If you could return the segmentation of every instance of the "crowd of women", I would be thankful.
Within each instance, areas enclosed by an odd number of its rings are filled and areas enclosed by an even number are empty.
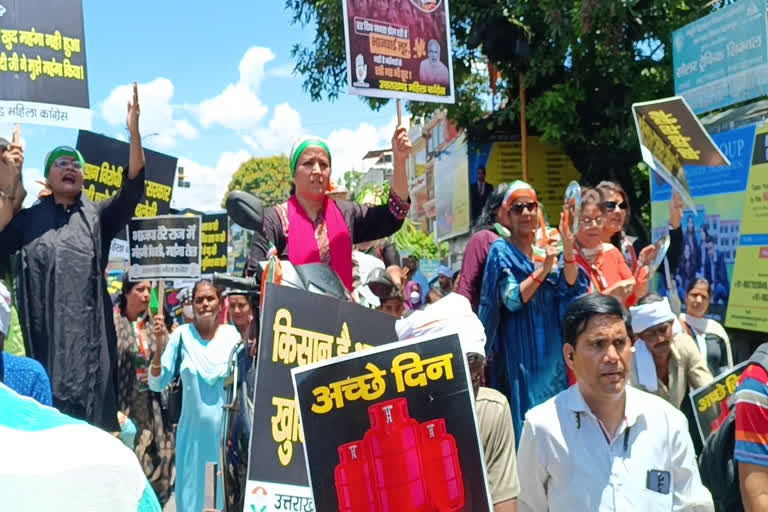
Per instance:
[[[189,293],[182,325],[173,323],[163,304],[153,304],[150,281],[125,282],[114,312],[109,312],[104,275],[108,242],[126,223],[143,187],[144,158],[138,131],[138,94],[136,88],[126,117],[131,134],[131,157],[128,179],[117,198],[95,205],[82,192],[84,159],[77,150],[65,147],[54,150],[46,161],[47,192],[33,208],[13,211],[7,226],[0,225],[0,243],[4,257],[20,249],[19,292],[24,306],[21,321],[31,356],[39,361],[51,377],[54,407],[120,435],[132,447],[161,503],[175,490],[177,509],[202,511],[205,463],[218,460],[226,371],[231,350],[243,339],[255,354],[255,312],[247,296],[224,295],[210,281],[200,280]],[[582,209],[561,214],[557,228],[546,226],[536,191],[522,180],[495,186],[466,249],[460,271],[441,267],[436,285],[429,285],[413,259],[403,264],[389,256],[376,277],[392,282],[379,307],[395,316],[403,316],[453,292],[467,297],[485,326],[489,359],[488,384],[504,393],[510,402],[516,439],[520,437],[525,412],[568,387],[569,377],[562,355],[561,319],[570,302],[589,291],[615,296],[627,307],[641,307],[662,299],[648,294],[655,271],[656,246],[641,247],[625,231],[630,215],[628,194],[617,183],[605,182],[581,190]],[[392,185],[385,204],[365,205],[331,198],[331,151],[322,139],[299,139],[289,156],[293,187],[289,200],[264,211],[263,229],[255,234],[246,273],[260,273],[260,263],[275,255],[294,264],[327,263],[351,294],[359,288],[359,253],[383,257],[385,251],[370,251],[370,242],[384,239],[399,230],[410,208],[406,164],[411,148],[405,127],[397,127],[392,139],[394,166]],[[702,385],[733,364],[728,336],[720,324],[705,317],[712,295],[712,284],[700,276],[690,280],[686,296],[686,314],[642,333],[655,382],[648,381],[642,367],[633,372],[635,383],[681,407],[686,389]],[[667,260],[674,275],[683,251],[680,200],[671,201],[669,220],[670,245]],[[184,396],[177,425],[169,416],[166,389],[180,381]],[[569,213],[578,214],[579,230],[572,232]],[[5,159],[20,170],[23,160]],[[230,315],[222,323],[223,307]]]

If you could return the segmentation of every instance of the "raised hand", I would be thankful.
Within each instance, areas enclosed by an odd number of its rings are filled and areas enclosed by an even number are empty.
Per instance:
[[[392,140],[392,148],[394,155],[395,162],[406,162],[412,148],[412,144],[408,136],[406,128],[400,125],[395,130]]]
[[[139,124],[140,108],[138,96],[138,87],[136,81],[133,84],[133,98],[132,102],[128,102],[126,122],[128,129],[131,135],[138,134],[139,132]]]
[[[682,199],[677,192],[673,192],[672,198],[670,202],[670,226],[672,229],[676,229],[680,227],[685,207]]]

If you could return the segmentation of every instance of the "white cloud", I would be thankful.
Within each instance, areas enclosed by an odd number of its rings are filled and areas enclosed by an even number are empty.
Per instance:
[[[139,99],[141,107],[140,128],[145,145],[166,149],[174,147],[178,137],[193,141],[199,135],[196,129],[186,120],[175,118],[178,108],[171,103],[174,93],[173,83],[168,78],[158,77],[152,81],[138,85]],[[124,127],[125,123],[128,101],[132,98],[132,83],[115,87],[101,105],[101,113],[105,120],[112,125]]]
[[[28,207],[35,203],[38,199],[38,195],[43,188],[43,186],[37,181],[43,181],[45,179],[41,170],[36,168],[23,167],[22,176],[24,187],[27,193],[26,197],[23,203],[23,207]]]
[[[288,154],[294,141],[303,134],[300,114],[287,103],[282,103],[276,107],[267,128],[259,128],[249,134],[243,135],[243,140],[258,154],[270,154],[281,153]]]
[[[265,77],[265,66],[275,59],[275,54],[268,48],[255,46],[248,49],[239,63],[239,81],[226,87],[223,92],[216,97],[204,100],[199,106],[191,108],[199,113],[201,125],[206,128],[214,124],[219,124],[236,131],[255,128],[268,113],[268,109],[262,102],[258,96],[261,83]]]
[[[178,159],[178,167],[184,167],[184,180],[190,182],[190,188],[177,188],[174,183],[173,199],[173,206],[180,208],[190,207],[202,211],[221,210],[221,201],[228,187],[231,177],[241,164],[250,158],[250,153],[244,150],[234,152],[225,152],[221,155],[215,168],[208,167],[183,157]]]
[[[328,143],[332,153],[333,181],[342,181],[344,173],[350,170],[360,170],[363,157],[368,151],[391,148],[391,139],[397,124],[397,119],[395,115],[390,121],[383,125],[376,127],[368,123],[362,123],[355,129],[339,129],[332,132],[328,137]],[[408,127],[408,118],[403,118],[403,124]]]

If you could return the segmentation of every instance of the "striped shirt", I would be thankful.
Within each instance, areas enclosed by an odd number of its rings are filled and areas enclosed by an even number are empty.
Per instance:
[[[736,403],[736,425],[734,458],[739,462],[768,467],[768,372],[758,364],[750,364],[742,374],[739,386],[734,396]]]

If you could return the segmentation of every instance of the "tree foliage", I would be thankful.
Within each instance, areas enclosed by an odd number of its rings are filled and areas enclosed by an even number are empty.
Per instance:
[[[454,0],[450,5],[453,46],[453,63],[457,102],[447,108],[449,117],[467,130],[471,137],[497,130],[517,130],[519,125],[519,77],[523,74],[527,93],[529,130],[562,147],[582,173],[586,183],[595,184],[604,179],[616,180],[627,190],[632,203],[634,232],[647,237],[647,229],[639,212],[650,202],[648,181],[638,182],[637,164],[641,159],[630,108],[633,103],[673,95],[672,57],[669,48],[673,31],[730,1],[723,0],[707,7],[704,1],[672,0]],[[346,89],[346,64],[341,0],[286,0],[286,6],[296,23],[316,26],[316,37],[313,45],[294,45],[292,53],[296,60],[296,71],[303,76],[305,89],[314,100],[333,99]],[[497,102],[502,107],[488,114],[484,100],[491,93],[486,65],[489,61],[500,71]],[[427,115],[441,105],[410,102],[407,109],[416,117]],[[527,42],[531,55],[517,55],[521,42]],[[386,100],[364,100],[374,109],[380,108]]]
[[[288,199],[291,185],[290,164],[288,158],[283,155],[259,158],[255,157],[243,163],[233,175],[229,184],[227,193],[222,201],[223,206],[229,193],[234,190],[240,190],[248,192],[259,198],[266,208],[282,202]]]
[[[449,246],[447,242],[443,242],[438,245],[435,240],[433,234],[426,234],[420,229],[408,218],[406,218],[402,227],[393,237],[393,241],[398,250],[409,253],[412,256],[420,260],[425,259],[442,259],[447,257],[449,252]]]
[[[358,193],[358,189],[360,181],[363,175],[363,173],[353,170],[351,170],[344,173],[343,178],[343,184],[346,190],[350,193],[350,197],[354,197]]]

